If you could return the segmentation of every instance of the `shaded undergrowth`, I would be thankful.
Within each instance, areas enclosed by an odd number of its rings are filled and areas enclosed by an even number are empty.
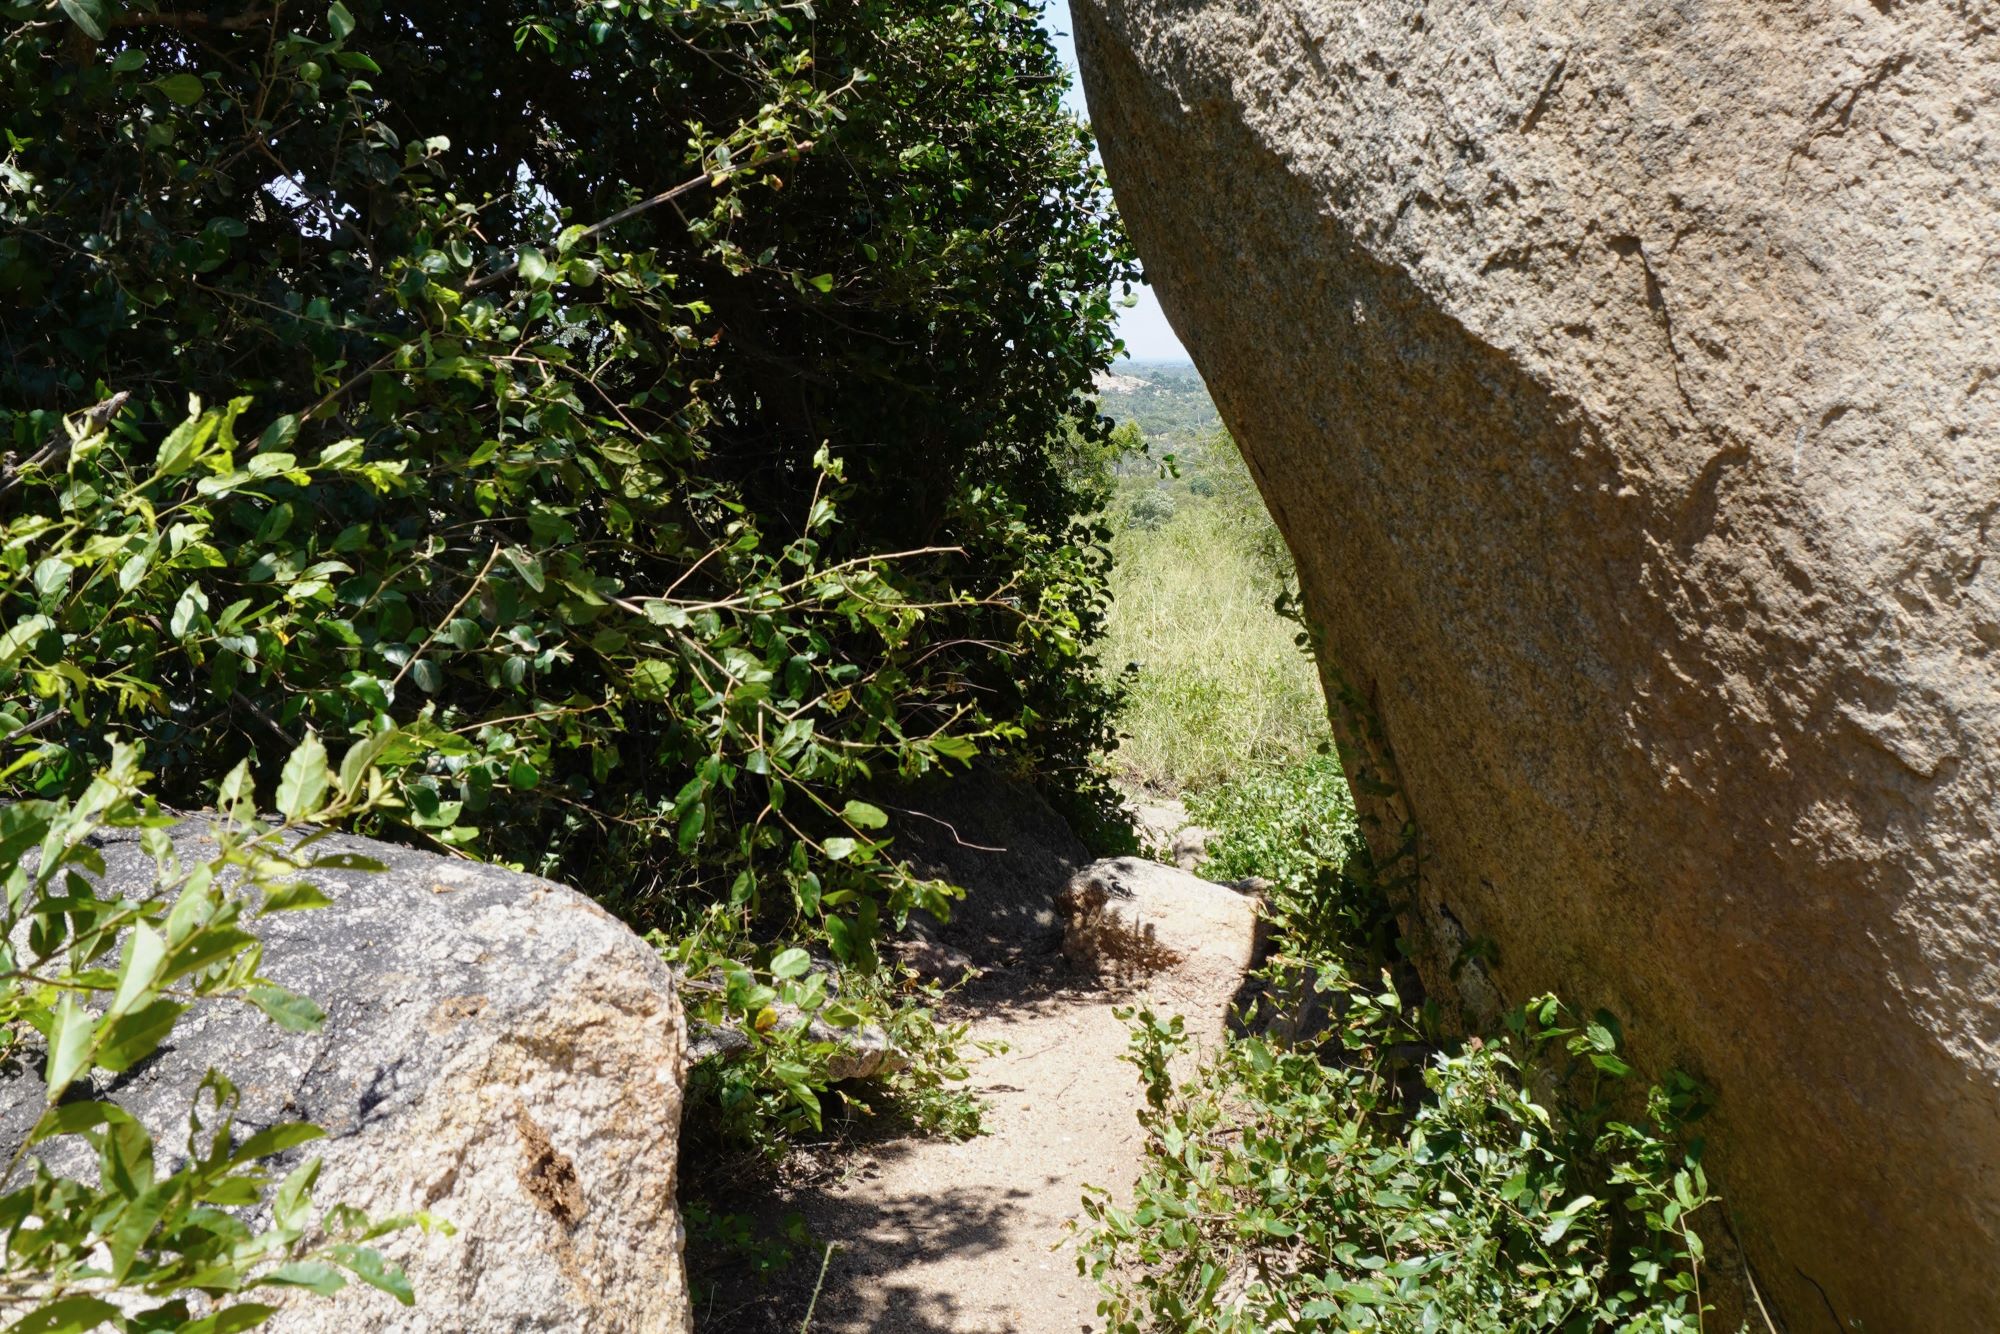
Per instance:
[[[1141,1006],[1132,1011],[1132,1059],[1147,1084],[1148,1167],[1127,1208],[1101,1192],[1088,1201],[1079,1264],[1104,1285],[1103,1311],[1114,1334],[1148,1331],[1545,1331],[1679,1334],[1704,1328],[1704,1251],[1692,1221],[1714,1202],[1689,1125],[1703,1112],[1700,1088],[1676,1074],[1641,1094],[1620,1088],[1632,1075],[1615,1019],[1577,1019],[1553,996],[1534,999],[1486,1034],[1448,1033],[1396,952],[1393,910],[1408,873],[1371,864],[1336,766],[1324,760],[1232,783],[1190,801],[1192,813],[1221,827],[1211,874],[1265,876],[1276,946],[1237,1034],[1220,1050],[1191,1062],[1181,1020]]]

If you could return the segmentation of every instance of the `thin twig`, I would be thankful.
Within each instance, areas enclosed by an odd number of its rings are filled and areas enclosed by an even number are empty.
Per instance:
[[[810,1326],[830,1265],[831,1256],[838,1248],[837,1243],[828,1242],[825,1248],[821,1269],[806,1312],[801,1324],[799,1334],[809,1334]]]
[[[386,693],[392,699],[399,684],[436,638],[481,587],[501,553],[501,543],[495,542],[481,570],[458,600],[439,622],[433,626],[417,649],[402,666],[391,682]]]
[[[0,460],[0,468],[4,468],[4,478],[0,478],[0,497],[5,495],[19,485],[24,474],[30,470],[63,465],[77,440],[93,437],[101,431],[132,396],[129,391],[119,391],[107,399],[83,411],[74,436],[67,426],[26,460],[15,466],[10,456]]]
[[[965,841],[953,824],[940,818],[921,811],[896,806],[885,803],[880,803],[884,808],[904,815],[917,817],[942,826],[949,831],[954,841],[958,846],[973,850],[995,853],[1006,853],[1008,848],[982,845]]]
[[[53,710],[21,726],[0,739],[3,743],[14,743],[32,734],[62,716],[61,710]]]

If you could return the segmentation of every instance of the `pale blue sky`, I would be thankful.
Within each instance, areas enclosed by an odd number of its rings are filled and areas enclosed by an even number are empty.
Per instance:
[[[1139,303],[1121,314],[1119,329],[1132,359],[1139,361],[1187,362],[1189,357],[1167,320],[1152,289],[1142,286],[1135,293]],[[1076,79],[1076,59],[1071,36],[1068,0],[1047,0],[1043,20],[1054,35],[1056,44],[1071,75],[1072,85],[1065,101],[1080,118],[1088,118],[1081,88]]]

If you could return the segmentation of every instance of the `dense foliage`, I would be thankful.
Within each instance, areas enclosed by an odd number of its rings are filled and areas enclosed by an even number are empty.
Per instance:
[[[1484,1037],[1443,1037],[1393,965],[1392,878],[1369,864],[1338,769],[1328,761],[1278,774],[1254,774],[1191,805],[1223,830],[1209,874],[1264,876],[1277,946],[1241,1035],[1196,1061],[1178,1018],[1135,1012],[1132,1058],[1147,1084],[1148,1167],[1128,1208],[1101,1194],[1089,1202],[1081,1265],[1105,1284],[1109,1328],[1117,1334],[1156,1330],[1251,1334],[1281,1331],[1454,1331],[1687,1334],[1703,1328],[1702,1244],[1693,1219],[1714,1201],[1686,1124],[1701,1113],[1700,1089],[1677,1075],[1649,1092],[1641,1116],[1617,1119],[1609,1089],[1630,1075],[1615,1022],[1604,1016],[1578,1024],[1552,996],[1533,1000]],[[1535,1083],[1571,1096],[1534,1096]]]
[[[168,798],[194,805],[237,760],[268,755],[308,727],[351,737],[391,716],[408,730],[383,759],[412,830],[591,883],[640,915],[695,892],[823,915],[825,890],[859,887],[872,825],[843,821],[835,795],[876,770],[920,771],[991,737],[1074,763],[1103,739],[1103,699],[1069,671],[1098,615],[1102,567],[1053,447],[1110,349],[1110,288],[1125,264],[1082,133],[1060,111],[1054,60],[1029,11],[1013,5],[683,3],[504,6],[466,23],[460,6],[415,4],[235,13],[71,0],[9,7],[7,237],[0,245],[0,428],[27,462],[9,474],[10,503],[56,516],[74,494],[64,417],[95,408],[110,426],[86,484],[102,490],[173,454],[161,544],[130,522],[131,588],[81,588],[52,568],[6,615],[53,622],[20,648],[68,763],[37,768],[40,786],[83,782],[110,722],[144,735]],[[191,397],[227,411],[168,445]]]
[[[338,816],[363,831],[527,866],[579,885],[658,937],[687,972],[694,1019],[741,1024],[753,1043],[711,1087],[734,1126],[812,1125],[826,1080],[824,1043],[772,1047],[771,1003],[790,996],[836,1024],[880,1020],[925,1058],[898,1078],[920,1100],[953,1068],[949,1040],[881,971],[875,941],[918,907],[946,912],[950,890],[904,872],[890,843],[893,783],[985,754],[1086,800],[1102,793],[1090,759],[1109,742],[1111,691],[1091,667],[1108,563],[1088,466],[1109,435],[1088,395],[1114,350],[1112,291],[1132,270],[1085,134],[1060,107],[1062,70],[1030,7],[1004,0],[628,0],[180,5],[158,0],[0,0],[0,683],[0,798],[65,803],[143,762],[155,777],[128,800],[194,808],[278,789],[288,756],[324,746],[365,754],[377,789]],[[9,859],[22,920],[71,911],[90,885],[38,881]],[[141,919],[111,915],[104,949]],[[0,1015],[11,1041],[35,1015]],[[218,958],[203,977],[248,980]]]

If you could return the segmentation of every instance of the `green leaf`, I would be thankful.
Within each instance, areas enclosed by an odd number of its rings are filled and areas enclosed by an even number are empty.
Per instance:
[[[99,16],[101,9],[100,0],[60,0],[60,6],[76,26],[94,41],[102,42],[107,38]]]
[[[171,999],[160,998],[109,1021],[105,1027],[94,1062],[97,1066],[114,1073],[122,1073],[153,1054],[170,1035],[175,1024],[188,1007]]]
[[[164,983],[206,970],[256,945],[256,938],[248,932],[233,926],[210,923],[176,937],[174,915],[169,915],[168,942],[172,946],[162,979]]]
[[[506,549],[503,553],[508,562],[515,568],[529,588],[539,594],[546,590],[546,578],[541,561],[526,551],[516,547]]]
[[[145,1190],[129,1201],[108,1233],[107,1239],[112,1260],[112,1275],[114,1282],[123,1285],[172,1200],[171,1191],[162,1185]]]
[[[691,855],[699,844],[707,819],[707,807],[697,804],[688,808],[680,820],[677,833],[677,848],[682,855]]]
[[[858,845],[855,839],[842,836],[827,838],[823,845],[824,854],[830,859],[837,862],[846,860],[854,853]]]
[[[348,750],[341,762],[338,778],[339,787],[342,792],[352,795],[360,792],[367,772],[380,758],[397,736],[393,728],[385,728],[357,742]]]
[[[822,293],[830,293],[834,286],[834,277],[830,272],[816,276],[809,280],[811,285]]]
[[[4,634],[0,634],[0,667],[12,666],[36,640],[54,627],[54,622],[47,616],[37,614],[20,618]]]
[[[247,822],[255,817],[253,780],[250,773],[249,762],[245,759],[237,763],[223,779],[218,788],[218,807],[232,819],[241,822]]]
[[[286,1031],[296,1033],[315,1032],[325,1021],[325,1012],[310,999],[267,982],[250,987],[245,998]]]
[[[811,957],[803,948],[788,948],[773,958],[770,967],[771,973],[778,978],[788,980],[804,975],[811,968]]]
[[[208,610],[209,604],[207,597],[199,585],[190,583],[177,601],[169,621],[169,630],[174,639],[185,639],[197,622],[197,615]]]
[[[55,597],[68,589],[70,578],[74,571],[74,566],[58,557],[51,556],[38,563],[31,574],[31,582],[38,596],[45,600]]]
[[[265,1304],[250,1302],[238,1302],[201,1319],[180,1326],[178,1334],[238,1334],[242,1331],[255,1328],[277,1313],[277,1308]]]
[[[99,1298],[90,1296],[70,1296],[38,1308],[6,1328],[3,1334],[84,1334],[109,1321],[118,1320],[123,1314],[119,1308]]]
[[[316,733],[309,731],[305,740],[296,747],[288,759],[281,774],[276,796],[277,808],[289,820],[298,821],[321,810],[331,779],[326,750]]]
[[[180,72],[162,79],[155,85],[173,102],[182,106],[190,106],[200,101],[205,91],[202,80],[192,73]]]
[[[234,1150],[231,1156],[231,1163],[243,1163],[272,1156],[307,1143],[315,1142],[326,1137],[326,1132],[316,1125],[300,1122],[287,1122],[268,1127],[252,1135]]]
[[[941,736],[930,739],[929,745],[939,755],[968,764],[977,756],[977,744],[968,738],[952,736]]]
[[[331,906],[334,901],[315,885],[305,881],[296,881],[265,888],[258,916],[279,912],[316,909]]]
[[[62,1135],[85,1134],[101,1126],[136,1126],[136,1121],[128,1112],[114,1104],[95,1101],[82,1101],[49,1108],[36,1124],[27,1141],[32,1145]]]
[[[538,249],[530,247],[520,250],[517,262],[517,271],[522,280],[531,283],[539,283],[547,279],[550,269],[549,263]]]
[[[355,22],[350,12],[339,0],[333,0],[328,9],[328,20],[329,26],[336,40],[345,40],[355,29]]]
[[[110,1009],[120,1012],[129,1010],[154,984],[166,959],[167,947],[165,939],[147,923],[138,923],[126,943],[124,959],[121,965],[119,987]]]
[[[74,996],[66,993],[59,1002],[49,1037],[45,1078],[48,1104],[55,1104],[87,1065],[94,1028],[93,1017],[80,1006]]]
[[[880,808],[863,801],[854,798],[846,803],[843,812],[844,818],[853,826],[864,829],[880,829],[887,825],[888,817]]]
[[[331,1258],[363,1281],[394,1297],[404,1306],[414,1305],[414,1293],[407,1278],[401,1270],[388,1264],[374,1249],[346,1244],[332,1246],[327,1252]]]
[[[292,1287],[308,1289],[322,1296],[332,1296],[346,1285],[346,1277],[331,1264],[314,1261],[299,1261],[280,1266],[259,1277],[256,1286]]]
[[[335,870],[380,873],[387,871],[387,864],[378,859],[354,852],[342,851],[315,856],[306,865],[309,870]]]
[[[131,48],[118,53],[112,62],[112,70],[122,73],[131,73],[143,68],[146,62],[146,52],[137,48]]]
[[[287,1175],[272,1198],[272,1211],[275,1225],[293,1235],[302,1232],[307,1220],[312,1191],[322,1170],[322,1161],[316,1157],[303,1163]]]

